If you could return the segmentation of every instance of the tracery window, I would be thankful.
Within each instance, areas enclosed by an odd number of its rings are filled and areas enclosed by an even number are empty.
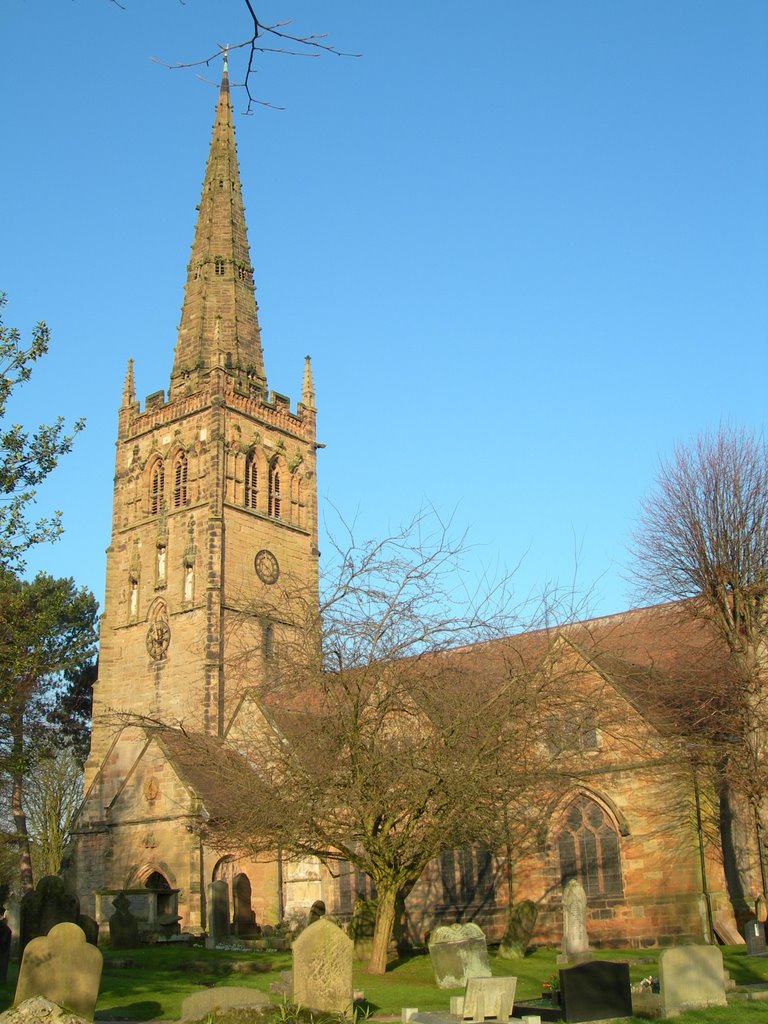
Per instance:
[[[161,459],[158,458],[154,463],[150,471],[149,498],[150,513],[154,515],[159,513],[162,505],[164,490],[164,465]]]
[[[337,881],[338,895],[336,912],[342,914],[352,914],[355,899],[360,898],[374,901],[377,897],[376,887],[372,879],[358,867],[348,862],[340,862]]]
[[[268,514],[277,519],[281,518],[280,463],[276,457],[270,465],[269,472],[268,509]]]
[[[185,506],[188,502],[187,482],[188,474],[188,461],[185,452],[179,452],[174,462],[174,481],[173,504],[174,508],[179,508]]]
[[[484,902],[493,897],[494,885],[492,858],[489,849],[483,846],[464,846],[458,849],[444,850],[440,856],[440,872],[443,889],[443,900],[445,904],[460,907]]]
[[[588,897],[612,895],[621,895],[623,890],[622,884],[618,833],[607,812],[595,801],[584,795],[576,797],[567,809],[561,829],[556,841],[559,858],[560,879],[563,885],[573,877],[582,884]]]
[[[247,456],[245,466],[245,486],[244,503],[245,507],[255,509],[257,508],[258,481],[258,474],[256,456],[256,451],[250,451]]]

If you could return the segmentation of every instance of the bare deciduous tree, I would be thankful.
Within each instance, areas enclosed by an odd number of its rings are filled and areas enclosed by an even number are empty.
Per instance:
[[[65,847],[69,838],[69,832],[82,798],[82,762],[70,746],[54,752],[49,751],[40,756],[31,768],[25,783],[25,808],[29,833],[32,844],[32,857],[36,876],[55,875],[60,869]]]
[[[253,695],[253,714],[242,714],[228,741],[258,775],[258,784],[237,759],[222,757],[215,741],[209,745],[225,797],[205,829],[210,843],[258,856],[278,847],[295,857],[316,856],[335,873],[340,862],[352,863],[375,882],[378,899],[370,972],[384,973],[398,902],[411,891],[428,863],[442,851],[478,841],[517,856],[534,841],[552,797],[565,782],[556,756],[541,731],[562,695],[563,675],[572,669],[550,655],[551,636],[546,629],[518,644],[508,636],[512,626],[506,584],[468,591],[462,565],[463,541],[452,542],[449,529],[430,515],[419,515],[403,530],[385,540],[360,546],[353,541],[337,547],[330,581],[326,580],[320,608],[286,593],[282,606],[294,608],[293,627],[283,630],[267,683]],[[200,763],[203,748],[198,737],[191,737],[190,755]],[[297,623],[294,612],[299,608],[311,609],[308,621]]]
[[[681,602],[681,614],[704,621],[714,637],[720,669],[716,680],[711,672],[701,673],[705,684],[690,677],[690,685],[681,687],[679,679],[660,691],[682,715],[697,743],[714,746],[709,760],[717,765],[724,784],[737,790],[752,806],[759,833],[766,825],[765,795],[768,784],[768,692],[766,688],[768,641],[768,448],[763,437],[745,430],[721,428],[717,433],[701,436],[690,446],[677,446],[670,461],[660,467],[655,492],[644,504],[634,546],[636,575],[647,597]]]

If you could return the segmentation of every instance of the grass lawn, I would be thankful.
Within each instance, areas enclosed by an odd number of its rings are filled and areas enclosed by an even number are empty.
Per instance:
[[[291,967],[291,953],[246,953],[162,945],[118,954],[107,950],[96,1015],[97,1020],[178,1020],[182,1000],[196,990],[213,985],[245,985],[268,991],[269,984]],[[449,996],[462,994],[462,990],[438,990],[435,985],[428,955],[415,955],[391,965],[384,977],[370,976],[361,968],[355,970],[354,985],[365,992],[365,1006],[376,1016],[398,1016],[403,1005],[426,1010],[448,1009]],[[502,961],[491,950],[490,961],[493,975],[517,975],[517,992],[524,999],[539,996],[542,982],[555,974],[557,951],[541,949],[519,961]],[[722,1009],[690,1012],[679,1017],[680,1024],[751,1024],[768,1019],[768,1002],[738,1002]],[[768,959],[748,959],[743,947],[722,947],[726,967],[737,984],[768,983]],[[601,958],[628,960],[633,983],[657,971],[658,950],[601,950],[595,954]],[[7,986],[0,996],[0,1011],[11,1004],[17,969],[12,963]],[[113,965],[121,960],[131,962],[128,968]]]

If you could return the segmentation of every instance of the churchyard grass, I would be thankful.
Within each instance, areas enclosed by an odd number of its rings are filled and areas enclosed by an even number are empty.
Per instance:
[[[96,1015],[96,1020],[173,1020],[179,1018],[182,999],[203,987],[213,985],[246,985],[268,992],[269,985],[292,966],[290,952],[251,953],[169,945],[117,952],[105,948],[105,962]],[[367,975],[362,967],[355,968],[354,985],[365,992],[364,1006],[375,1016],[398,1016],[402,1006],[415,1006],[422,1010],[447,1009],[449,996],[462,994],[460,990],[437,990],[428,955],[413,955],[391,965],[385,976]],[[528,998],[540,995],[541,984],[557,971],[557,950],[540,949],[518,961],[499,960],[492,948],[489,959],[493,975],[517,975],[519,997]],[[736,1002],[726,1008],[689,1012],[678,1018],[681,1024],[757,1024],[758,1019],[765,1021],[768,1002]],[[743,947],[723,947],[725,966],[737,984],[768,983],[768,958],[747,958]],[[594,952],[599,958],[628,960],[632,983],[657,973],[658,950],[602,950]],[[10,1005],[15,986],[17,967],[12,963],[7,986],[0,996],[0,1010]],[[125,967],[114,966],[121,961],[130,963]]]

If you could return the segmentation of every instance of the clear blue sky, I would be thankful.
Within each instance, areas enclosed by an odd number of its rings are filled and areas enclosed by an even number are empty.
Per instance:
[[[304,353],[312,354],[319,412],[321,507],[333,504],[367,536],[381,535],[428,501],[470,530],[476,560],[503,567],[518,563],[521,594],[551,579],[569,581],[577,558],[581,585],[596,585],[592,606],[597,613],[619,610],[633,600],[622,573],[638,503],[672,444],[722,422],[764,428],[768,374],[768,4],[763,0],[407,0],[379,4],[349,0],[255,2],[262,21],[291,19],[299,32],[326,32],[339,48],[363,53],[359,59],[264,57],[258,61],[257,94],[288,109],[237,118],[240,164],[270,386],[298,399]],[[249,25],[241,0],[123,0],[125,11],[107,0],[4,0],[0,14],[2,131],[0,287],[10,295],[6,321],[26,331],[42,317],[53,331],[53,348],[12,413],[30,425],[46,416],[87,417],[87,430],[41,492],[40,509],[61,508],[67,531],[58,545],[36,551],[28,566],[75,577],[103,597],[104,550],[109,540],[116,415],[127,358],[134,356],[139,396],[167,386],[216,94],[191,71],[167,71],[149,60],[190,61],[243,38]],[[242,78],[242,57],[234,54],[230,77]]]

